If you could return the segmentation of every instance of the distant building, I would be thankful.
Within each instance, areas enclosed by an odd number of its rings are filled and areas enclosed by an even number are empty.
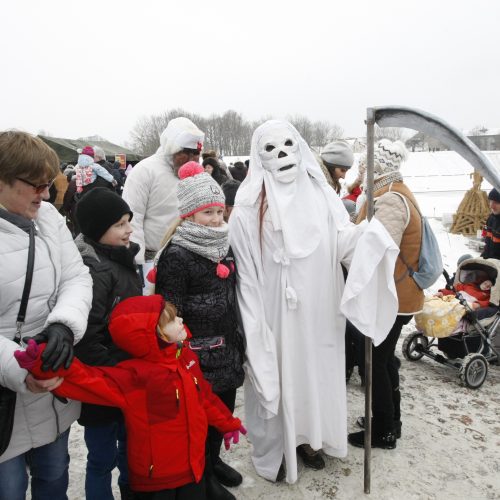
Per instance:
[[[500,129],[492,129],[478,128],[472,131],[464,131],[464,134],[482,151],[500,151]],[[436,139],[419,132],[406,141],[405,143],[408,149],[413,152],[421,152],[426,151],[433,152],[450,150],[446,146]]]
[[[484,129],[484,128],[475,131],[467,136],[471,141],[478,146],[480,150],[485,151],[500,151],[500,129]]]
[[[445,151],[449,149],[438,140],[431,136],[428,136],[421,132],[419,132],[413,136],[405,142],[406,146],[410,152],[421,152],[428,151],[428,152]]]

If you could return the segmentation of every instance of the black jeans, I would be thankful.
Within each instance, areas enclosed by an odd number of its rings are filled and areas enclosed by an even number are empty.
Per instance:
[[[398,315],[393,326],[385,340],[378,346],[373,348],[372,361],[373,379],[373,396],[372,400],[373,430],[374,434],[383,434],[394,431],[394,422],[401,419],[400,405],[399,372],[394,356],[395,348],[403,327],[412,319],[412,315]]]
[[[199,483],[190,483],[175,489],[169,489],[152,492],[134,492],[133,496],[134,500],[206,500],[205,485],[205,481],[203,477]]]
[[[364,377],[365,366],[364,347],[365,338],[361,332],[348,320],[346,322],[345,344],[346,358],[346,375],[348,370],[352,370],[355,366],[358,366],[359,376]]]
[[[206,467],[207,473],[211,473],[210,462],[213,466],[219,460],[220,450],[223,438],[223,435],[218,432],[214,427],[209,426],[207,438],[206,453]],[[216,394],[230,411],[232,414],[234,410],[236,397],[236,388]]]

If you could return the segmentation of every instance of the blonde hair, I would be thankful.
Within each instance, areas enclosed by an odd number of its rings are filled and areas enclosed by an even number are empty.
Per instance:
[[[181,219],[179,216],[170,226],[167,231],[163,238],[160,246],[163,251],[164,246],[165,248],[170,242],[170,241],[175,233],[176,229],[182,224],[185,219]]]
[[[165,302],[164,307],[158,321],[158,325],[162,328],[172,321],[174,321],[177,315],[177,309],[175,305],[169,302]]]

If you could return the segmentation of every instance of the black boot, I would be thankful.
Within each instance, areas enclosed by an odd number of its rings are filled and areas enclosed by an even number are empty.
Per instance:
[[[232,487],[239,486],[242,482],[243,479],[241,474],[224,462],[219,458],[213,466],[213,472],[220,483],[226,486]]]
[[[401,420],[395,420],[394,423],[394,433],[397,439],[401,438],[402,423]],[[364,429],[365,427],[365,417],[361,416],[357,419],[356,423],[360,428]]]
[[[316,451],[311,448],[309,444],[301,444],[296,449],[298,454],[302,459],[305,466],[311,468],[315,470],[320,470],[325,467],[325,463],[320,451]]]
[[[206,475],[206,492],[207,500],[236,500],[236,497],[220,484],[215,475]]]
[[[283,460],[278,471],[276,479],[276,482],[281,482],[285,479],[286,475],[286,471],[285,464],[284,460]]]
[[[391,431],[382,434],[376,433],[372,433],[371,446],[373,448],[391,449],[395,449],[397,441],[396,438],[395,433]],[[352,445],[356,447],[364,448],[365,439],[364,435],[365,431],[361,431],[354,433],[350,433],[348,436],[348,442]]]

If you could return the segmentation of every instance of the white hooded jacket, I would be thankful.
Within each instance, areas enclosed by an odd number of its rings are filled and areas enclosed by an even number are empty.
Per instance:
[[[136,257],[136,262],[143,265],[145,261],[145,250],[158,251],[166,231],[179,214],[176,190],[178,179],[174,172],[173,165],[173,155],[185,148],[200,149],[205,135],[188,118],[180,117],[170,121],[160,137],[160,146],[156,153],[138,163],[129,174],[122,194],[123,198],[129,205],[134,215],[131,222],[133,229],[131,239],[140,245],[140,250]]]

